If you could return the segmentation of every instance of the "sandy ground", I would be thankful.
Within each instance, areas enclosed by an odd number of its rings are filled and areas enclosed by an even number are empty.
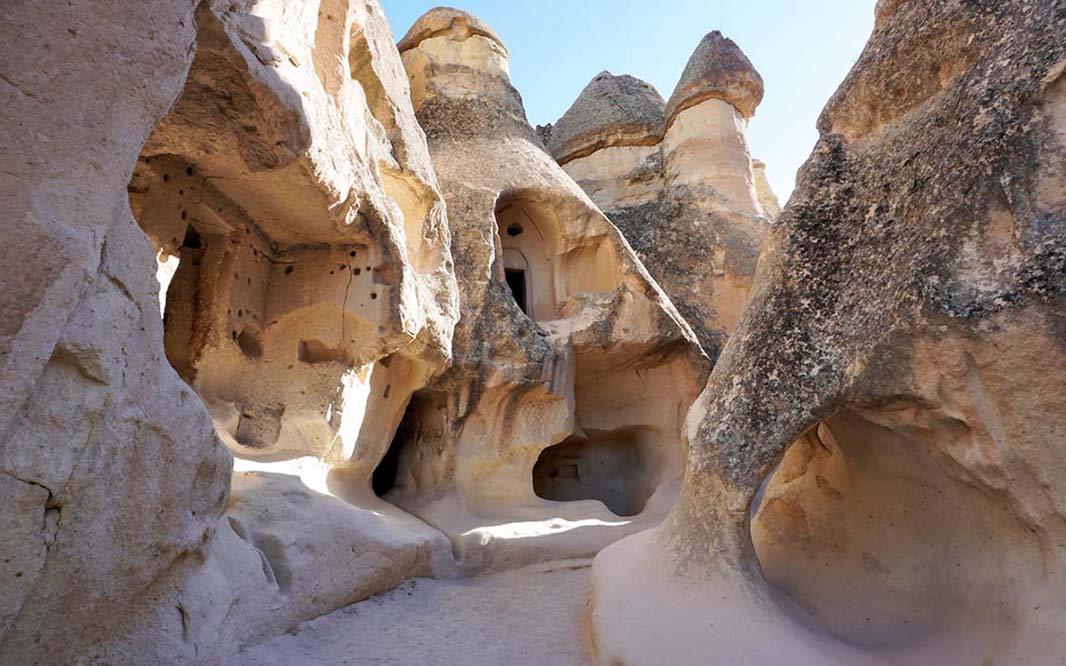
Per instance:
[[[543,564],[467,579],[447,581],[427,579],[410,580],[393,590],[300,625],[295,632],[279,636],[252,647],[226,661],[226,666],[438,666],[584,666],[587,662],[584,637],[583,612],[589,581],[589,560],[570,560]]]

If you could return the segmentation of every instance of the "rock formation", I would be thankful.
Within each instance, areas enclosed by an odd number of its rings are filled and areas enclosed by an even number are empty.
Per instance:
[[[508,77],[507,51],[488,27],[464,12],[443,8],[430,11],[415,23],[398,45],[411,82],[412,98],[447,203],[462,311],[454,336],[454,360],[444,375],[414,397],[394,446],[399,460],[395,485],[386,497],[448,534],[468,570],[519,563],[533,557],[589,555],[623,532],[656,523],[672,503],[682,455],[680,424],[707,366],[693,335],[603,214],[543,151]],[[518,527],[492,529],[496,523]]]
[[[375,0],[327,0],[315,3],[143,3],[120,11],[78,1],[56,14],[28,1],[4,7],[2,147],[12,166],[0,173],[0,193],[10,238],[2,257],[17,270],[2,290],[0,490],[2,501],[0,663],[216,663],[225,654],[415,576],[451,576],[550,557],[589,556],[613,539],[656,523],[675,499],[682,467],[681,423],[709,369],[695,337],[607,219],[541,149],[506,75],[506,51],[489,29],[473,17],[443,8],[425,15],[397,48]]]
[[[1066,4],[1023,0],[1006,4],[881,2],[873,38],[819,120],[821,136],[788,207],[770,232],[747,310],[689,418],[689,457],[681,499],[662,526],[610,546],[594,562],[592,624],[600,663],[660,664],[747,663],[832,664],[1047,663],[1066,650],[1064,594],[1066,468],[1062,449],[1066,410],[1066,189]]]
[[[1066,3],[881,0],[872,41],[819,120],[821,137],[786,211],[778,213],[760,164],[749,159],[743,133],[763,90],[759,77],[735,44],[712,32],[700,43],[669,102],[635,78],[598,74],[559,123],[532,129],[508,74],[508,51],[487,24],[456,9],[436,8],[419,19],[397,46],[377,1],[50,3],[14,0],[0,8],[0,202],[6,233],[0,303],[0,664],[221,664],[241,649],[415,577],[453,578],[537,562],[559,572],[595,554],[588,623],[600,663],[1043,664],[1066,649],[1066,457]],[[525,612],[562,608],[541,598]],[[531,569],[507,581],[539,580]]]
[[[752,160],[752,167],[756,197],[765,215],[771,222],[777,218],[781,210],[778,200],[772,190],[765,170],[766,166],[765,163],[759,160]]]
[[[750,288],[765,231],[778,206],[761,171],[747,154],[745,127],[763,96],[762,80],[739,48],[716,31],[710,33],[699,43],[667,104],[650,84],[633,77],[602,72],[589,83],[566,113],[551,128],[547,149],[566,171],[612,219],[696,332],[704,348],[713,360],[735,326]]]
[[[412,394],[447,366],[457,305],[445,210],[390,31],[376,2],[334,0],[309,11],[257,6],[151,2],[104,11],[97,3],[75,2],[56,15],[29,1],[8,5],[4,17],[3,151],[13,164],[0,175],[0,193],[10,238],[3,259],[23,267],[3,291],[0,469],[4,507],[0,660],[5,663],[189,663],[204,660],[417,575],[451,570],[446,538],[373,496],[369,484]],[[244,459],[297,460],[313,493],[291,474],[235,473],[224,443]],[[364,510],[327,494],[361,499]]]

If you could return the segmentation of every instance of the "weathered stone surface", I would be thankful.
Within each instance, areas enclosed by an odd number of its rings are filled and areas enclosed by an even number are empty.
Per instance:
[[[442,6],[431,9],[420,17],[411,27],[397,45],[401,53],[415,48],[425,40],[444,36],[453,40],[463,42],[471,36],[482,37],[492,42],[503,51],[506,60],[506,49],[502,42],[489,26],[472,14],[450,7]]]
[[[594,77],[563,116],[554,124],[548,149],[560,164],[610,146],[653,145],[662,140],[665,105],[660,95],[650,84],[628,75],[615,76],[605,71]]]
[[[771,221],[775,220],[780,213],[780,206],[776,196],[773,192],[765,171],[766,166],[765,163],[759,160],[752,160],[752,167],[754,179],[754,184],[757,200],[764,213]]]
[[[747,120],[752,117],[763,96],[763,81],[748,59],[737,45],[718,31],[713,31],[704,36],[688,62],[674,91],[666,105],[667,126],[671,124],[681,112],[708,99],[719,99],[730,104]]]
[[[3,8],[2,152],[12,165],[0,173],[0,197],[8,227],[3,261],[20,268],[0,292],[0,470],[4,540],[0,616],[0,663],[209,663],[246,642],[393,585],[406,576],[453,570],[444,536],[372,497],[370,480],[412,393],[447,365],[457,305],[445,210],[392,35],[375,1],[337,1],[316,4],[148,3],[117,9],[76,2],[55,9],[20,1]],[[241,456],[269,460],[304,457],[323,472],[316,494],[290,477],[270,477],[229,494],[232,459],[223,442]],[[374,511],[325,495],[331,492]]]
[[[819,121],[821,138],[783,214],[743,140],[762,82],[735,44],[712,32],[699,45],[668,105],[637,79],[600,74],[556,125],[530,128],[500,39],[478,19],[448,7],[429,11],[396,46],[376,0],[94,3],[13,1],[0,8],[0,204],[7,236],[0,257],[0,664],[222,664],[237,651],[416,576],[449,578],[559,558],[586,558],[623,536],[594,560],[589,626],[601,663],[1041,664],[1066,649],[1066,457],[1066,5],[1061,0],[1002,3],[879,1],[873,39]],[[521,611],[574,612],[574,589],[557,599],[541,589]],[[576,631],[541,659],[576,659],[581,632]],[[537,572],[485,579],[519,595]],[[244,658],[312,657],[266,644]],[[470,624],[508,607],[506,600],[464,611]],[[708,382],[708,358],[735,328]],[[557,616],[535,635],[552,635],[570,620]],[[464,583],[428,587],[460,595]],[[584,566],[569,559],[540,571]],[[322,626],[344,627],[343,610]],[[519,642],[493,653],[520,654]]]
[[[750,304],[689,418],[689,459],[681,500],[661,527],[608,547],[594,563],[594,632],[601,664],[701,663],[710,651],[723,662],[815,664],[1040,663],[1064,649],[1065,474],[1062,451],[1066,393],[1066,341],[1061,317],[1066,303],[1065,77],[1066,4],[1022,0],[1014,3],[884,3],[872,40],[818,121],[822,137],[800,176],[797,190],[768,238]],[[818,627],[797,618],[796,605],[812,615]]]
[[[0,297],[0,458],[4,576],[0,580],[0,663],[72,663],[79,650],[135,619],[146,590],[201,547],[223,511],[229,478],[229,457],[215,435],[204,409],[165,361],[148,243],[134,225],[126,201],[125,185],[141,144],[180,89],[193,39],[191,3],[154,3],[110,9],[87,1],[46,8],[37,2],[5,3],[1,25],[0,146],[6,165],[0,172],[0,206],[6,238],[0,259],[9,268]]]
[[[131,203],[139,223],[156,246],[160,259],[179,260],[165,297],[165,345],[170,362],[204,399],[225,442],[243,457],[271,460],[311,455],[361,470],[365,486],[412,392],[445,366],[455,309],[445,213],[421,132],[413,117],[399,67],[388,28],[371,4],[338,2],[297,19],[198,10],[198,47],[183,94],[146,143],[131,183]],[[258,43],[239,39],[265,20],[286,26],[277,41]],[[289,137],[269,145],[280,155],[261,155],[270,135]],[[277,54],[264,64],[263,51]]]
[[[544,557],[585,555],[638,526],[655,521],[669,504],[682,447],[677,426],[692,397],[691,386],[707,368],[692,334],[607,219],[544,151],[508,78],[506,53],[497,41],[470,27],[477,21],[454,14],[446,35],[425,27],[437,18],[434,11],[418,21],[399,44],[412,82],[413,101],[447,202],[462,314],[455,333],[453,366],[413,400],[396,443],[399,459],[396,486],[385,496],[449,534],[465,569],[497,568]],[[617,521],[617,514],[635,517],[629,521]]]
[[[767,185],[757,179],[745,142],[746,120],[761,97],[761,82],[748,61],[732,42],[715,32],[706,35],[693,54],[672,99],[675,108],[672,114],[652,86],[630,76],[597,75],[553,128],[549,151],[568,173],[611,218],[693,328],[710,358],[716,358],[730,331],[734,328],[750,288],[765,230],[777,204]],[[737,90],[751,88],[758,82],[758,94],[741,100]]]

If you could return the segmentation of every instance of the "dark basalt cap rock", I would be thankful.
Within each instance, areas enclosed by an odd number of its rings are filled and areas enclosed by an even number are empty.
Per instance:
[[[606,71],[595,76],[554,126],[548,146],[549,153],[560,163],[584,156],[608,146],[621,145],[652,145],[661,141],[664,129],[665,105],[661,96],[650,84],[629,75],[616,76]]]
[[[424,40],[450,32],[454,35],[467,37],[477,35],[485,37],[497,43],[506,53],[506,48],[498,36],[482,21],[469,13],[450,7],[442,6],[431,9],[417,19],[397,45],[400,53],[416,47]]]
[[[671,124],[678,113],[707,99],[716,98],[730,103],[746,118],[750,118],[761,101],[764,91],[762,79],[749,60],[735,43],[717,31],[713,31],[704,36],[690,58],[666,107],[667,127]]]

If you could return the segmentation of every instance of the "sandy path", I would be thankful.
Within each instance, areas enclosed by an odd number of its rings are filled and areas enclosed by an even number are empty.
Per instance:
[[[422,579],[410,580],[393,590],[300,625],[294,633],[282,635],[255,646],[229,659],[225,666],[438,666],[583,666],[587,663],[583,639],[583,611],[589,579],[588,560],[549,563],[468,579],[449,581]]]

